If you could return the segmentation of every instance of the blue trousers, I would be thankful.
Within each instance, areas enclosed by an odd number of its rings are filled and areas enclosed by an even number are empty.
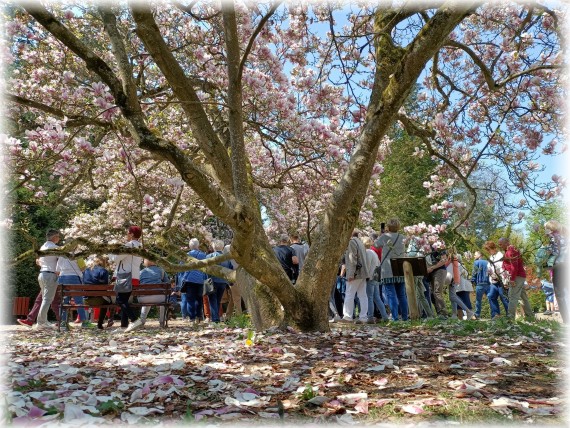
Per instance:
[[[202,299],[203,291],[203,284],[194,283],[186,282],[182,285],[186,288],[186,293],[181,293],[181,306],[182,314],[183,318],[188,317],[192,320],[197,318],[201,318],[203,310],[203,297]]]

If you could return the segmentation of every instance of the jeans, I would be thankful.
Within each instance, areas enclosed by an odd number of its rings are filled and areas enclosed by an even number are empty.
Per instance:
[[[191,320],[195,320],[197,317],[200,318],[202,313],[203,297],[202,298],[203,290],[203,284],[194,283],[188,282],[184,282],[182,286],[186,286],[186,292],[182,294],[182,302],[181,304],[183,317],[188,316]]]
[[[534,314],[524,287],[525,278],[523,277],[517,276],[514,283],[511,282],[508,295],[509,296],[508,317],[514,319],[516,315],[516,310],[519,300],[522,300],[523,304],[523,312],[525,317],[530,318],[534,318]]]
[[[455,288],[456,287],[453,283],[449,287],[449,299],[452,305],[452,311],[453,315],[457,316],[457,306],[459,306],[463,311],[467,312],[469,309],[466,304],[462,301],[456,293]]]
[[[366,287],[366,292],[368,299],[368,318],[373,318],[374,314],[374,310],[375,304],[379,311],[383,320],[388,320],[388,316],[386,312],[385,306],[383,302],[380,297],[380,286],[379,282],[372,280],[367,280]]]
[[[472,310],[472,303],[470,299],[470,292],[468,291],[461,291],[457,292],[456,290],[457,297],[458,296],[469,310]]]
[[[406,293],[405,289],[405,285],[402,281],[402,283],[383,283],[389,307],[391,312],[392,320],[397,321],[399,318],[399,312],[401,313],[402,319],[404,321],[408,319],[408,306]]]
[[[44,272],[40,272],[38,276],[38,280],[40,287],[42,295],[42,301],[39,312],[37,318],[37,323],[40,324],[44,324],[44,325],[48,323],[47,316],[48,311],[51,304],[54,299],[57,289],[57,275],[54,273]]]
[[[218,283],[214,282],[215,293],[208,295],[211,317],[211,321],[216,322],[220,322],[220,318],[219,311],[221,303],[222,298],[226,288],[226,283]]]
[[[82,284],[82,281],[80,277],[76,275],[63,275],[58,277],[58,284]],[[77,308],[78,315],[81,321],[83,322],[87,320],[86,312],[84,308]],[[74,300],[76,304],[83,304],[85,299],[81,296],[75,296]],[[60,317],[62,321],[67,321],[67,310],[64,310]],[[70,302],[71,297],[64,297],[64,303],[67,304]]]
[[[500,305],[497,299],[500,297],[504,307],[507,314],[508,310],[508,300],[504,294],[504,290],[503,287],[496,284],[491,283],[489,292],[487,296],[491,309],[491,317],[496,315],[500,315]]]
[[[478,319],[480,316],[481,311],[482,307],[482,301],[483,295],[487,295],[487,297],[490,290],[490,284],[477,284],[476,287],[476,305],[475,314]]]
[[[361,296],[360,301],[360,309],[359,316],[360,320],[365,321],[367,320],[368,308],[368,301],[366,293],[366,279],[355,279],[346,282],[346,288],[343,309],[344,318],[350,317],[351,319],[355,306],[355,296],[357,293]]]

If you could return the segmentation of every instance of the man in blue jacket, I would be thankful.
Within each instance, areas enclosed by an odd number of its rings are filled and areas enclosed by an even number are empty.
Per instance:
[[[487,296],[490,290],[490,280],[489,276],[490,272],[489,266],[489,262],[483,258],[482,254],[478,251],[474,253],[475,259],[471,281],[475,285],[476,295],[476,304],[475,315],[479,320],[481,311],[483,294]],[[488,299],[491,310],[491,316],[498,312],[498,309],[492,301]]]
[[[183,318],[187,317],[191,323],[198,323],[202,315],[203,299],[203,284],[206,277],[202,271],[198,270],[185,271],[182,277],[181,296],[181,300],[182,314]],[[198,260],[202,260],[206,258],[207,254],[199,250],[200,244],[197,238],[192,238],[189,242],[190,251],[186,255]]]

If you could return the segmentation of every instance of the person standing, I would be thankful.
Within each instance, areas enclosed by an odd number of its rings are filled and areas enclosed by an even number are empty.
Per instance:
[[[511,245],[508,238],[504,237],[499,239],[498,244],[501,249],[505,251],[502,268],[507,275],[508,273],[509,288],[508,297],[509,301],[507,317],[514,320],[516,316],[516,310],[519,300],[522,300],[524,316],[528,319],[534,319],[534,314],[524,286],[526,278],[526,274],[521,255],[515,246]]]
[[[472,283],[475,284],[476,294],[476,304],[475,315],[479,320],[482,308],[482,299],[484,295],[486,295],[490,306],[491,318],[493,318],[497,312],[497,308],[495,307],[494,303],[489,300],[488,296],[490,289],[490,282],[489,275],[490,273],[489,262],[483,258],[482,254],[478,251],[474,252],[475,259],[472,276]]]
[[[242,305],[242,284],[237,280],[233,283],[229,283],[230,295],[230,300],[227,307],[226,317],[228,318],[232,316],[234,311],[237,316],[243,314]],[[233,270],[237,272],[238,266],[234,259],[230,260]],[[226,254],[231,251],[231,245],[229,244],[224,246],[223,253]]]
[[[393,258],[403,257],[405,253],[404,236],[398,232],[400,228],[400,221],[395,218],[388,220],[386,227],[388,231],[380,236],[374,243],[374,246],[382,249],[381,272],[381,283],[384,287],[389,307],[391,312],[392,320],[397,321],[399,318],[400,313],[403,321],[408,320],[408,305],[405,287],[404,276],[395,277],[393,274],[390,260]]]
[[[374,313],[376,306],[381,316],[382,320],[386,321],[389,319],[385,308],[384,302],[381,300],[380,293],[380,283],[374,277],[376,268],[380,266],[380,261],[377,255],[377,252],[372,249],[373,245],[372,238],[365,236],[361,239],[366,249],[366,255],[369,268],[366,283],[366,292],[368,300],[368,316],[367,323],[371,324],[375,322]]]
[[[213,283],[215,292],[209,296],[209,302],[211,317],[211,321],[215,323],[220,323],[221,301],[229,282],[221,277],[211,276]],[[213,241],[212,245],[213,253],[208,254],[206,258],[211,258],[219,256],[223,254],[222,250],[224,249],[224,242],[218,239]],[[232,264],[230,260],[219,262],[218,265],[226,268],[232,270]]]
[[[202,315],[203,293],[204,281],[206,277],[202,271],[198,270],[191,270],[186,272],[182,275],[181,298],[181,304],[183,317],[188,316],[189,322],[195,324],[199,323]],[[192,238],[189,242],[189,251],[187,255],[197,260],[202,260],[206,258],[206,253],[200,250],[200,243],[198,239]]]
[[[426,260],[428,265],[427,271],[430,278],[431,292],[433,296],[436,313],[440,319],[447,319],[448,315],[444,298],[444,293],[446,290],[446,282],[447,272],[446,268],[447,258],[447,254],[442,250],[433,249],[431,253],[426,256]]]
[[[549,220],[544,225],[545,230],[550,240],[549,249],[552,256],[553,262],[551,267],[552,281],[554,293],[563,322],[566,323],[570,322],[570,311],[566,287],[568,286],[567,280],[566,263],[565,259],[567,250],[565,239],[566,229],[558,222],[554,220]]]
[[[366,293],[366,280],[369,270],[368,262],[364,245],[359,238],[359,232],[355,230],[352,235],[345,253],[346,287],[345,297],[343,307],[343,318],[339,321],[353,323],[352,315],[355,307],[354,298],[358,294],[360,305],[359,317],[354,323],[363,323],[367,322],[368,316],[368,299]]]
[[[38,280],[42,295],[42,302],[38,314],[36,324],[32,327],[35,329],[55,328],[55,326],[49,323],[48,324],[47,313],[57,291],[57,283],[58,273],[57,269],[58,255],[46,255],[38,258],[36,262],[40,267],[40,272],[38,276]],[[49,229],[46,235],[46,241],[40,248],[41,251],[57,249],[59,248],[58,244],[61,236],[59,231],[54,229]]]
[[[500,299],[504,307],[505,313],[508,313],[508,299],[504,292],[504,288],[502,279],[503,271],[503,253],[497,249],[496,244],[492,241],[487,241],[483,247],[489,254],[490,268],[490,290],[487,296],[489,300],[491,307],[495,309],[496,313],[492,314],[492,318],[500,316],[500,305],[498,299]]]
[[[114,262],[115,266],[114,278],[118,278],[118,273],[131,273],[132,282],[132,286],[135,287],[139,284],[141,260],[143,258],[129,254],[111,255],[110,259]],[[126,328],[124,332],[129,332],[141,327],[144,323],[135,315],[133,310],[129,303],[129,299],[132,292],[130,291],[125,293],[117,293],[116,303],[121,307],[121,327]],[[139,248],[143,246],[138,240],[142,235],[142,230],[139,226],[133,225],[127,229],[125,246],[129,248]],[[129,319],[131,323],[129,326]]]
[[[291,242],[290,246],[293,251],[293,255],[297,257],[297,263],[293,263],[294,272],[293,273],[293,281],[296,282],[301,271],[303,267],[305,258],[308,251],[308,246],[302,243],[298,235],[295,234],[290,236],[290,242]]]
[[[457,260],[459,272],[459,284],[456,284],[455,290],[457,295],[463,302],[469,310],[473,309],[470,297],[470,293],[474,291],[471,281],[468,278],[469,275],[467,270],[462,263],[462,259],[461,255],[457,254],[453,257]],[[467,319],[467,313],[464,314],[464,319]]]
[[[273,247],[273,250],[276,256],[288,277],[293,283],[294,277],[295,265],[298,265],[298,258],[294,253],[292,248],[288,245],[289,241],[288,235],[281,235],[277,246]]]

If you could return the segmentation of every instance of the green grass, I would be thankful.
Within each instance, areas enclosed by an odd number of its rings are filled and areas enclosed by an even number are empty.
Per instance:
[[[235,315],[231,317],[226,321],[226,325],[232,328],[252,328],[251,318],[250,318],[249,314],[245,313],[243,313],[239,315]]]
[[[400,423],[404,421],[410,422],[411,418],[417,421],[425,420],[436,421],[450,421],[462,423],[479,423],[484,420],[486,424],[505,423],[512,422],[483,403],[471,402],[454,397],[451,393],[445,392],[436,397],[445,401],[444,405],[424,406],[423,408],[425,412],[419,415],[412,415],[401,410],[401,405],[395,402],[388,403],[378,408],[376,407],[370,408],[368,416],[366,418],[367,421],[382,422],[393,422]]]

